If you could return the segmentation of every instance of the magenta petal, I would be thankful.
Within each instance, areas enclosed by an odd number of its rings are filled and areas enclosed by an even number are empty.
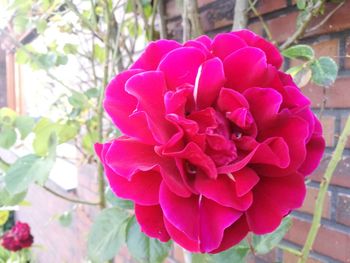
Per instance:
[[[217,177],[217,173],[215,164],[209,156],[207,156],[197,144],[193,142],[189,142],[186,146],[182,151],[174,152],[170,152],[165,155],[169,156],[186,160],[193,165],[197,167],[197,169],[201,169],[207,176],[211,178],[215,178]]]
[[[266,58],[264,52],[259,49],[250,47],[246,47],[238,50],[233,53],[227,57],[224,61],[224,65],[225,75],[227,79],[226,87],[231,88],[237,90],[241,92],[246,89],[250,87],[255,87],[264,82],[264,79],[266,75],[267,67]]]
[[[199,252],[200,252],[199,243],[199,242],[198,238],[194,239],[190,239],[186,234],[178,229],[171,223],[165,217],[164,220],[165,226],[172,239],[182,247],[189,251],[194,253]]]
[[[108,178],[109,179],[109,183],[114,193],[118,196],[122,198],[133,200],[136,204],[143,205],[155,205],[159,204],[159,189],[162,178],[159,172],[153,170],[142,172],[144,171],[137,172],[133,175],[130,181],[129,181],[123,177],[116,174],[108,167],[105,171]]]
[[[292,210],[300,207],[302,204],[305,197],[306,189],[303,175],[298,173],[294,173],[290,175],[282,177],[264,177],[254,189],[254,200],[253,204],[246,213],[249,226],[252,231],[257,234],[263,234],[271,232],[278,227],[282,219],[286,215]]]
[[[161,207],[166,218],[174,227],[183,232],[192,240],[198,240],[199,231],[198,227],[199,219],[199,200],[198,196],[192,195],[191,197],[185,198],[180,197],[175,194],[169,189],[165,183],[162,183],[160,187],[160,194],[159,198]]]
[[[136,138],[141,141],[148,144],[154,144],[153,136],[149,130],[147,121],[144,115],[141,115],[137,117],[133,117],[134,121],[131,121],[129,115],[131,115],[135,109],[137,104],[136,98],[129,94],[124,91],[125,83],[133,76],[143,71],[139,70],[128,70],[116,76],[116,78],[111,81],[107,88],[104,103],[104,108],[111,118],[114,124],[125,134],[131,137]]]
[[[202,109],[211,106],[216,99],[219,93],[220,89],[224,84],[226,80],[225,77],[221,60],[217,58],[213,58],[203,63],[198,73],[196,84],[194,90],[194,97],[196,104],[197,108]]]
[[[126,91],[137,99],[138,103],[136,108],[136,112],[145,112],[148,118],[147,119],[149,122],[149,127],[157,141],[161,143],[165,143],[170,137],[174,130],[173,126],[165,119],[165,115],[164,96],[166,89],[166,84],[164,78],[163,73],[158,71],[148,71],[150,72],[141,73],[134,76],[129,79],[126,84]]]
[[[167,54],[165,58],[161,62],[158,68],[160,70],[164,73],[168,89],[175,90],[176,88],[185,84],[190,84],[194,85],[198,70],[200,66],[204,61],[205,57],[201,51],[195,48],[189,47],[185,47],[176,49]]]
[[[232,174],[235,180],[235,186],[236,192],[238,197],[241,197],[248,193],[249,191],[253,189],[254,186],[258,183],[260,179],[259,177],[254,170],[247,167],[246,167],[241,170],[236,172]]]
[[[141,227],[142,232],[146,234],[151,237],[156,238],[163,242],[167,242],[170,238],[170,237],[165,227],[163,219],[163,214],[161,209],[159,205],[151,206],[143,206],[136,204],[135,207],[135,215],[137,220]]]
[[[248,209],[253,202],[252,195],[249,193],[239,198],[236,192],[236,183],[231,179],[230,179],[228,175],[219,175],[217,179],[210,179],[203,176],[198,176],[195,181],[195,187],[198,192],[203,195],[207,198],[213,200],[219,204],[223,206],[231,207],[235,209],[240,211],[244,211]]]
[[[220,89],[220,93],[217,101],[217,105],[220,111],[225,112],[232,112],[240,108],[249,108],[249,104],[245,97],[240,93],[234,90],[225,88]]]
[[[323,137],[319,135],[313,135],[306,146],[306,151],[307,151],[305,160],[301,166],[298,171],[300,172],[306,176],[310,174],[316,169],[320,162],[322,158],[325,148],[325,141]]]
[[[245,98],[248,100],[250,107],[250,111],[254,118],[259,128],[263,127],[276,117],[280,109],[282,102],[282,97],[280,93],[273,89],[269,88],[249,88],[244,93]]]
[[[250,46],[256,47],[264,51],[266,55],[268,64],[271,64],[277,68],[277,69],[280,68],[283,62],[283,59],[278,49],[271,43],[267,41],[258,35],[248,30],[240,30],[242,31],[237,31],[230,33],[233,35],[238,36],[241,38]]]
[[[222,33],[217,35],[214,39],[212,43],[212,46],[213,54],[218,57],[223,61],[224,61],[226,57],[233,53],[233,52],[245,47],[247,47],[247,44],[240,38],[231,34],[227,33]]]
[[[138,171],[148,171],[157,166],[160,160],[159,156],[154,152],[153,146],[143,144],[133,139],[129,138],[122,137],[113,141],[105,157],[106,164],[116,173],[120,175],[129,180],[131,180],[133,174]]]
[[[224,230],[238,220],[242,214],[242,212],[226,207],[220,205],[204,197],[200,203],[200,246],[201,252],[210,252],[215,249],[218,248],[223,238]]]
[[[202,35],[195,39],[195,41],[199,42],[206,46],[207,49],[210,49],[212,41],[207,35]]]
[[[229,227],[225,229],[223,238],[221,243],[219,247],[216,249],[210,252],[211,253],[219,253],[237,244],[248,234],[249,228],[247,224],[245,216],[241,216],[240,218]]]
[[[135,69],[154,70],[157,68],[160,62],[166,54],[175,49],[181,47],[181,46],[178,42],[171,40],[167,40],[163,39],[158,41],[152,42],[150,43],[140,57],[130,68],[131,69]]]

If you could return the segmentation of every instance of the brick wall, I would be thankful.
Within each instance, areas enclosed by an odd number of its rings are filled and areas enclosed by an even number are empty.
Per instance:
[[[322,119],[327,145],[326,154],[319,169],[312,175],[305,203],[302,208],[293,213],[294,221],[293,227],[286,237],[286,242],[290,245],[300,248],[303,244],[309,228],[319,184],[333,148],[336,144],[346,116],[350,111],[350,58],[345,58],[350,52],[350,1],[348,0],[327,22],[312,32],[307,32],[306,36],[301,42],[309,44],[315,48],[317,56],[327,55],[336,60],[340,67],[340,73],[335,85],[326,90],[311,84],[303,88],[303,92],[312,99],[314,111],[319,114],[322,103],[326,98],[326,105]],[[24,208],[18,214],[18,218],[29,222],[32,226],[37,243],[43,245],[43,249],[38,250],[40,262],[69,262],[82,262],[86,253],[85,246],[86,238],[91,221],[96,214],[96,209],[85,206],[79,206],[75,209],[73,222],[71,228],[63,228],[54,220],[49,220],[57,214],[72,208],[69,203],[60,200],[43,192],[38,188],[33,188],[29,193],[29,197],[32,207]],[[321,227],[309,263],[350,262],[350,141],[343,158],[332,180],[326,200]],[[257,7],[271,29],[274,40],[281,41],[292,34],[295,29],[297,12],[292,0],[259,0]],[[201,21],[207,34],[213,36],[218,33],[231,30],[234,4],[232,0],[199,0],[200,14]],[[84,199],[95,200],[97,183],[95,169],[91,167],[84,167],[79,176],[79,186],[77,191],[72,194]],[[169,37],[181,41],[182,35],[180,12],[176,0],[169,0],[165,2],[167,21],[167,26]],[[250,257],[249,262],[278,262],[292,263],[297,261],[293,255],[276,250],[261,258]],[[248,28],[261,35],[266,36],[257,17],[250,15]],[[167,263],[184,262],[181,249],[176,246]],[[116,259],[117,263],[133,262],[124,247]],[[310,29],[322,21],[323,17],[318,17],[311,22]],[[325,14],[334,8],[336,4],[327,3]],[[291,65],[290,61],[286,61],[286,66]]]

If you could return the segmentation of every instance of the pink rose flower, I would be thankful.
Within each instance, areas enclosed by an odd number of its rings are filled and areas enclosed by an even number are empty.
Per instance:
[[[12,228],[12,229],[4,234],[1,238],[1,245],[7,250],[15,252],[31,246],[33,242],[33,237],[31,234],[29,225],[26,223],[22,223],[18,221]]]
[[[306,191],[304,177],[309,174],[319,165],[325,146],[320,123],[310,109],[310,101],[302,94],[289,75],[279,71],[283,59],[275,46],[248,30],[219,34],[212,40],[205,35],[182,45],[172,40],[161,40],[150,43],[139,59],[127,70],[117,75],[107,87],[104,103],[104,107],[114,123],[124,135],[110,142],[94,145],[103,165],[110,185],[116,196],[134,201],[136,218],[143,232],[162,241],[172,239],[186,249],[193,252],[217,253],[227,249],[241,241],[250,231],[256,234],[270,233],[277,228],[285,216],[302,205]]]

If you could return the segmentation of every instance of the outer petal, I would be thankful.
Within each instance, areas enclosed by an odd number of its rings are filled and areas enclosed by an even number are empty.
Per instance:
[[[232,53],[242,48],[247,47],[247,45],[244,40],[232,34],[226,33],[221,33],[223,34],[218,34],[214,39],[212,43],[212,48],[213,54],[223,60]]]
[[[264,82],[264,78],[266,77],[267,65],[266,58],[264,52],[259,49],[251,47],[247,47],[238,50],[227,57],[224,61],[224,65],[225,75],[227,79],[226,87],[231,88],[237,90],[241,92],[246,89],[250,87],[255,87]]]
[[[200,66],[204,61],[205,57],[203,53],[198,49],[190,47],[185,47],[183,48],[179,48],[171,52],[163,59],[158,68],[160,70],[164,73],[167,85],[170,90],[174,90],[179,87],[185,84],[190,84],[194,85],[198,70]]]
[[[143,206],[136,204],[135,207],[135,212],[136,218],[139,223],[141,227],[142,232],[143,232],[149,236],[152,237],[159,239],[160,241],[167,242],[170,238],[170,237],[165,227],[163,219],[163,214],[161,209],[159,205],[151,206]]]
[[[219,253],[237,244],[248,234],[249,228],[247,224],[245,216],[241,216],[240,219],[235,222],[229,227],[225,229],[223,238],[221,243],[219,247],[216,249],[210,252],[211,253]]]
[[[155,143],[153,136],[149,130],[146,118],[144,115],[141,115],[133,117],[134,121],[130,121],[129,115],[131,115],[135,109],[137,104],[137,100],[131,95],[125,92],[125,84],[127,80],[136,74],[142,72],[142,70],[128,70],[116,76],[110,83],[107,88],[104,103],[104,107],[107,112],[111,118],[113,122],[121,131],[123,133],[129,136],[136,138],[144,143],[153,144]]]
[[[165,119],[165,115],[164,96],[166,89],[166,85],[163,73],[158,71],[149,71],[144,73],[140,73],[132,77],[127,81],[126,86],[126,91],[137,99],[138,103],[136,108],[136,112],[142,111],[146,114],[148,118],[149,126],[155,138],[161,143],[165,143],[170,137],[173,132],[174,134],[174,127]]]
[[[217,58],[213,58],[203,63],[198,72],[197,78],[194,90],[194,97],[196,104],[197,108],[202,109],[211,106],[216,99],[222,86],[224,85],[226,79],[225,78],[222,62]]]
[[[301,206],[305,197],[306,189],[305,187],[304,176],[298,173],[295,173],[290,175],[282,177],[270,178],[264,177],[254,189],[254,200],[253,204],[246,213],[249,227],[255,234],[263,234],[271,232],[279,225],[283,217],[288,214],[292,210]]]
[[[171,51],[177,48],[181,47],[181,46],[178,42],[171,40],[165,40],[163,39],[158,41],[152,42],[150,43],[140,57],[130,68],[131,69],[155,70],[164,56]]]
[[[325,148],[325,141],[322,135],[322,130],[321,125],[317,118],[315,116],[315,131],[308,143],[307,143],[306,147],[307,155],[306,153],[306,158],[304,162],[299,169],[299,173],[300,172],[305,175],[305,176],[310,174],[316,169],[320,162],[324,152]]]
[[[200,246],[201,252],[210,252],[215,249],[219,247],[223,237],[225,229],[231,225],[241,217],[242,213],[234,209],[222,206],[206,198],[202,198],[200,205]]]
[[[159,156],[154,152],[153,146],[147,145],[140,143],[133,139],[129,138],[122,137],[115,140],[110,147],[105,157],[105,161],[108,166],[116,173],[120,175],[129,180],[131,179],[133,174],[138,171],[146,171],[150,170],[159,164],[160,160]]]
[[[233,176],[235,180],[235,184],[236,192],[238,197],[241,197],[248,193],[251,189],[252,190],[254,186],[258,183],[260,179],[259,177],[254,170],[247,167],[246,167],[241,170],[234,173],[233,172]]]

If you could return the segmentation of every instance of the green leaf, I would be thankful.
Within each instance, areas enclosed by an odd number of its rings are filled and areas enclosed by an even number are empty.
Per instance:
[[[272,233],[264,235],[254,235],[253,237],[252,244],[257,255],[258,254],[265,254],[272,250],[276,245],[278,245],[290,228],[292,224],[292,220],[291,217],[285,217],[280,226]]]
[[[297,6],[299,10],[304,10],[306,7],[306,0],[297,0]]]
[[[312,75],[312,79],[315,84],[325,87],[328,87],[334,83],[336,79],[338,72],[338,66],[334,60],[329,57],[320,57],[318,60],[314,61],[311,65]]]
[[[89,105],[88,99],[85,94],[79,92],[73,91],[72,95],[68,98],[69,103],[75,108],[84,109],[88,107]]]
[[[41,34],[46,30],[47,26],[47,21],[44,19],[40,19],[42,20],[38,20],[36,23],[36,28],[39,34]]]
[[[23,201],[26,196],[27,192],[25,191],[17,194],[11,195],[10,194],[5,188],[1,188],[3,189],[0,189],[0,207],[3,206],[14,206],[19,204]]]
[[[50,137],[53,133],[57,134],[61,131],[61,126],[57,124],[46,118],[41,118],[37,124],[35,126],[33,130],[35,137],[33,141],[33,147],[35,154],[39,155],[40,156],[45,156],[47,155],[49,151],[50,141]]]
[[[7,171],[5,177],[5,184],[6,188],[10,194],[17,194],[26,191],[30,184],[36,181],[41,184],[44,184],[48,177],[54,163],[54,159],[50,157],[46,158],[42,158],[39,156],[32,154],[19,158]]]
[[[32,130],[34,126],[35,122],[34,119],[28,116],[18,116],[15,121],[15,125],[16,127],[19,131],[21,135],[21,140],[25,139]]]
[[[100,91],[96,88],[91,88],[84,92],[84,93],[89,99],[94,98],[98,98]]]
[[[118,198],[112,191],[109,187],[108,187],[105,194],[106,199],[110,205],[111,204],[113,206],[120,207],[118,208],[125,209],[134,209],[134,205],[132,201],[127,200]]]
[[[19,64],[25,64],[29,62],[30,60],[30,58],[27,52],[23,50],[25,49],[23,48],[18,48],[16,51],[16,62]]]
[[[218,254],[193,254],[192,257],[192,263],[231,263],[233,262],[238,263],[242,263],[246,262],[246,258],[250,250],[248,243],[244,240],[235,246],[225,251]]]
[[[296,59],[294,58],[299,59],[310,60],[314,58],[315,54],[314,55],[314,51],[310,46],[306,45],[296,45],[282,51],[282,55],[289,58]]]
[[[90,232],[88,238],[88,254],[90,259],[97,262],[103,262],[112,259],[118,252],[121,246],[125,241],[125,230],[128,217],[127,213],[117,208],[107,208],[102,211],[97,217],[93,224]]]
[[[10,214],[9,211],[0,211],[0,227],[4,225],[7,221],[9,217]]]
[[[71,225],[73,217],[72,218],[72,213],[71,211],[67,211],[65,212],[59,216],[58,220],[61,225],[65,227],[69,227]]]
[[[6,107],[0,109],[0,125],[3,125],[12,126],[15,121],[16,117],[17,117],[17,113],[11,109]]]
[[[8,149],[16,143],[17,136],[15,130],[11,127],[3,127],[1,128],[0,129],[0,147],[3,148]]]
[[[64,45],[63,50],[65,54],[76,54],[78,52],[78,48],[77,45],[71,44],[72,43],[68,43]]]
[[[141,263],[159,263],[163,262],[168,255],[171,248],[171,242],[163,243],[156,239],[150,238],[145,235],[141,232],[140,228],[134,217],[132,217],[127,226],[126,231],[126,240],[129,251],[134,258]]]
[[[60,144],[68,141],[76,137],[77,133],[78,133],[78,129],[77,125],[76,125],[72,123],[67,123],[65,124],[60,126],[58,133],[59,142]]]
[[[103,48],[100,46],[96,44],[93,47],[93,51],[94,57],[98,62],[102,64],[105,60],[105,52],[104,48]]]

